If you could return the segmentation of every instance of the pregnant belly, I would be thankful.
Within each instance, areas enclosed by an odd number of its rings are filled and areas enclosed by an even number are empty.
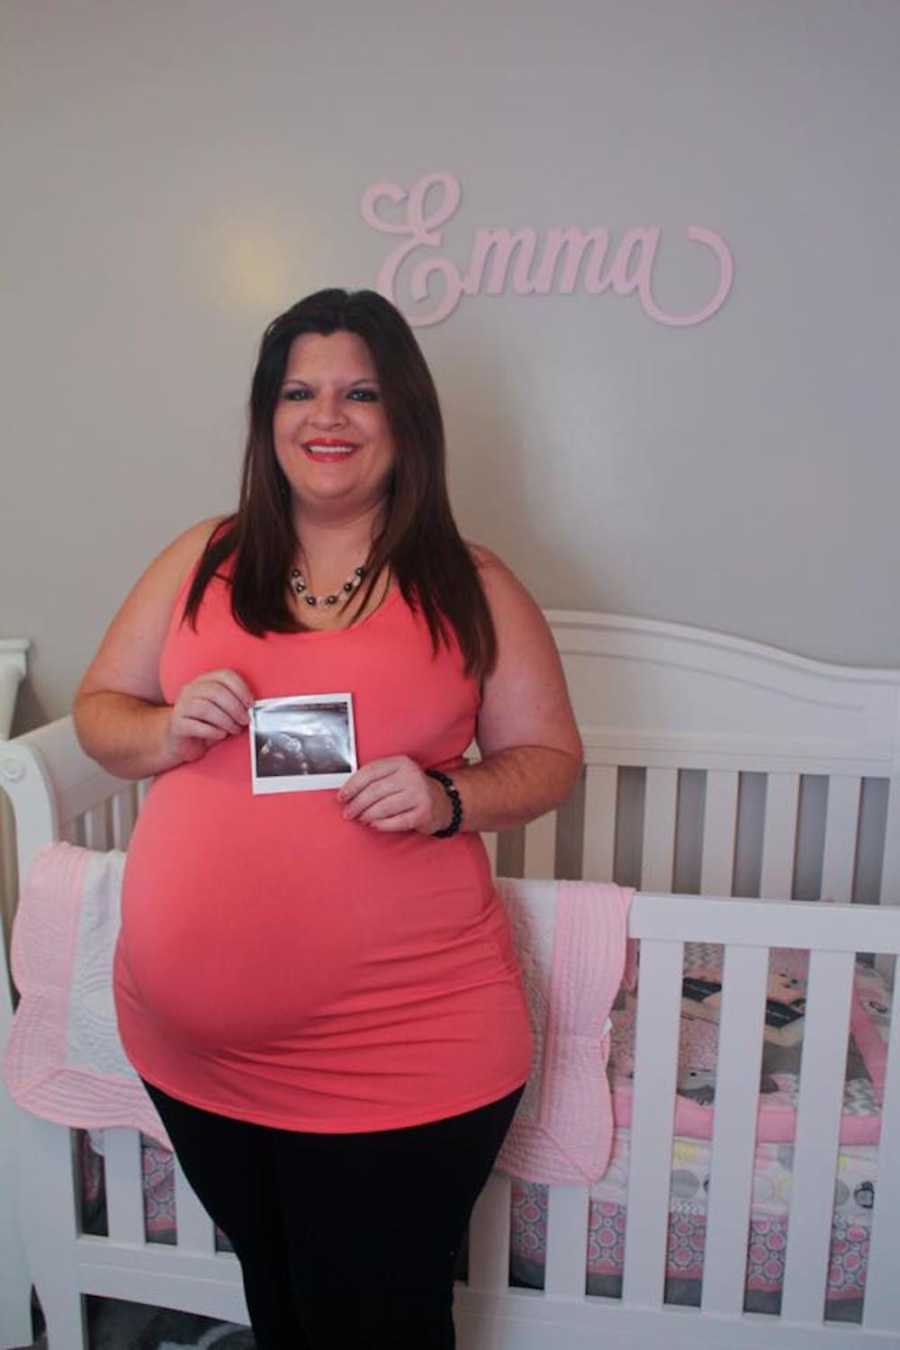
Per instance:
[[[251,799],[215,783],[187,796],[163,777],[150,792],[129,850],[116,978],[120,1012],[151,1019],[162,1030],[200,1047],[274,1047],[300,1034],[314,1040],[318,1029],[358,1010],[390,1020],[424,997],[493,979],[505,965],[497,938],[497,915],[480,844],[469,835],[458,849],[417,835],[384,836],[342,818],[334,794],[322,792]]]
[[[130,895],[120,947],[121,971],[143,1013],[197,1044],[238,1046],[276,1040],[306,1024],[334,1001],[335,991],[352,987],[360,958],[359,940],[344,921],[346,909],[329,923],[301,891],[288,895],[268,887],[262,894],[251,886],[236,902],[213,890],[160,896]]]

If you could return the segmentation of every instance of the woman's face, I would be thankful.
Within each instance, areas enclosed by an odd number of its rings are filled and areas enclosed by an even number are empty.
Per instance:
[[[296,338],[291,346],[273,420],[273,437],[276,456],[290,486],[297,515],[331,520],[345,516],[350,519],[380,506],[385,497],[395,459],[395,450],[382,401],[372,356],[366,343],[356,334],[340,330],[330,335],[306,334]]]

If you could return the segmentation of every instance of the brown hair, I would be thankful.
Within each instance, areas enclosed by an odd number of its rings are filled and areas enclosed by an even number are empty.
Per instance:
[[[367,558],[367,582],[352,597],[359,610],[364,606],[383,568],[389,566],[407,603],[423,613],[435,648],[453,632],[460,647],[467,672],[481,679],[492,670],[496,659],[496,635],[476,565],[453,520],[446,484],[444,430],[435,385],[410,326],[396,308],[376,292],[326,289],[299,301],[270,324],[263,335],[251,389],[248,436],[237,512],[223,521],[207,543],[188,594],[184,613],[194,627],[206,586],[225,560],[234,555],[231,582],[231,608],[237,624],[257,636],[269,631],[307,631],[289,608],[286,581],[297,548],[289,485],[275,457],[272,426],[291,344],[304,333],[354,332],[366,343],[372,355],[396,454],[389,487],[384,524]]]

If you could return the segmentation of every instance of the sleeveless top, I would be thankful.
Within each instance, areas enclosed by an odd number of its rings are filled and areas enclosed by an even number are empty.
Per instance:
[[[211,747],[203,758],[158,775],[146,796],[128,851],[114,983],[121,1040],[138,1073],[173,1097],[222,1115],[275,1127],[316,1132],[358,1132],[409,1126],[464,1112],[500,1098],[524,1082],[530,1065],[530,1031],[506,913],[496,893],[481,838],[470,832],[442,840],[412,832],[384,833],[343,818],[335,789],[253,795],[247,731]],[[258,698],[351,691],[359,764],[402,753],[423,766],[453,771],[472,739],[479,706],[479,684],[466,676],[456,643],[433,650],[427,626],[394,586],[378,609],[348,629],[253,636],[235,624],[227,577],[213,577],[203,598],[196,631],[182,618],[186,581],[176,603],[161,658],[161,688],[171,704],[184,684],[210,669],[234,668]]]

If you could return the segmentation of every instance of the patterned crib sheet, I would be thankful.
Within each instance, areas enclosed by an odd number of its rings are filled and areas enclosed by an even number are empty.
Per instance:
[[[871,1214],[877,1187],[877,1149],[864,1147],[846,1147],[839,1152],[827,1297],[833,1301],[863,1298]],[[748,1294],[776,1294],[783,1284],[794,1148],[788,1144],[761,1144],[756,1152],[746,1286]],[[673,1149],[667,1270],[669,1281],[699,1281],[702,1276],[711,1147],[706,1141],[675,1138]],[[587,1292],[615,1293],[624,1267],[631,1132],[616,1130],[608,1173],[591,1188],[586,1276]],[[542,1287],[546,1247],[548,1188],[512,1179],[511,1272],[519,1284]],[[176,1224],[173,1159],[170,1152],[145,1136],[141,1149],[146,1237],[149,1242],[174,1244]],[[103,1190],[101,1157],[84,1134],[82,1160],[85,1231],[102,1231]],[[676,1289],[676,1301],[694,1301],[693,1292]],[[215,1242],[219,1250],[231,1250],[227,1239],[220,1231]]]
[[[852,1145],[840,1150],[835,1185],[831,1253],[826,1296],[835,1302],[863,1297],[871,1215],[877,1188],[877,1149]],[[746,1284],[747,1293],[777,1294],[783,1284],[793,1164],[792,1144],[759,1144],[755,1159]],[[669,1281],[699,1281],[702,1277],[706,1230],[707,1198],[712,1149],[707,1141],[676,1137],[673,1147],[667,1263]],[[630,1151],[630,1131],[616,1130],[610,1165],[604,1177],[591,1188],[586,1291],[609,1294],[622,1276],[626,1238],[627,1198]],[[541,1285],[546,1247],[547,1187],[512,1179],[512,1267],[522,1283]]]

